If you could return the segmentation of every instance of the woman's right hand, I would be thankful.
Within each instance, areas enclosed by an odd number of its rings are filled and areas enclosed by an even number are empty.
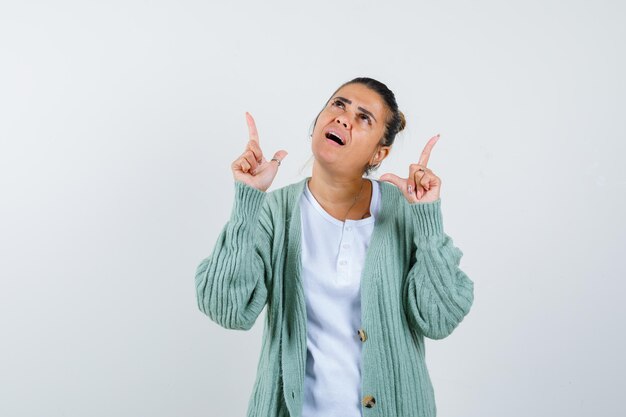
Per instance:
[[[249,133],[249,139],[244,153],[231,164],[234,179],[265,192],[269,188],[277,174],[279,163],[273,160],[267,161],[263,155],[259,143],[258,134],[254,120],[250,114],[246,111],[246,116]],[[275,153],[273,157],[281,161],[288,153],[284,150],[280,150]]]

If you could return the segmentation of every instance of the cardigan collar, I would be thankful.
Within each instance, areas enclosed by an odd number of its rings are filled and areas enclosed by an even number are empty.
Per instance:
[[[379,218],[383,219],[392,214],[394,202],[397,202],[399,191],[396,186],[386,181],[382,181],[376,180],[380,182],[381,200],[381,204],[379,214],[376,219],[377,224]],[[303,194],[307,181],[312,177],[308,176],[301,180],[288,186],[289,190],[288,197],[288,206],[292,209],[291,220],[300,215],[300,211],[298,205],[299,200]]]

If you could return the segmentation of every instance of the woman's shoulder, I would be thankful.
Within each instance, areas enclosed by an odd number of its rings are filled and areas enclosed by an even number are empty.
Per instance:
[[[304,189],[305,183],[308,179],[308,177],[298,180],[278,187],[267,191],[269,197],[277,201],[285,201],[296,198],[302,193]]]
[[[377,179],[371,179],[378,183],[381,194],[381,199],[386,200],[389,204],[396,205],[400,205],[402,202],[402,200],[406,201],[405,197],[398,187],[391,183],[386,181],[382,181]]]
[[[395,185],[386,181],[376,180],[380,187],[382,208],[386,215],[401,222],[409,221],[413,222],[415,217],[414,213],[418,208],[416,206],[421,204],[412,204],[408,202],[403,192]]]
[[[306,179],[304,179],[278,186],[275,188],[266,190],[264,202],[265,209],[271,212],[275,215],[281,216],[288,215],[297,203],[300,195],[302,194]]]

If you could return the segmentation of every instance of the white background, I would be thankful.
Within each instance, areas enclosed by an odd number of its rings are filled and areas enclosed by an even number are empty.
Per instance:
[[[460,266],[476,284],[473,309],[451,336],[440,341],[427,340],[427,362],[434,385],[439,417],[622,416],[626,345],[624,333],[626,175],[624,170],[626,89],[624,3],[616,1],[524,1],[290,2],[126,1],[1,2],[0,14],[0,416],[244,416],[257,366],[265,311],[249,332],[222,329],[197,310],[194,277],[196,266],[209,253],[229,215],[235,193],[229,164],[242,153],[248,138],[244,112],[249,111],[257,121],[261,146],[268,157],[281,148],[289,152],[270,191],[311,174],[309,129],[328,97],[341,83],[358,76],[374,77],[390,86],[408,120],[389,157],[372,177],[388,172],[405,175],[431,135],[442,133],[428,164],[441,179],[445,230],[464,253]]]

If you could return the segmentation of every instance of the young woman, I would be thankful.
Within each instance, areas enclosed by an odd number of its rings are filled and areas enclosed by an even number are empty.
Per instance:
[[[250,138],[244,153],[232,163],[235,192],[233,210],[211,253],[196,267],[197,307],[220,326],[231,329],[249,330],[267,305],[262,347],[253,391],[248,404],[248,417],[404,416],[435,417],[436,411],[434,392],[425,362],[424,338],[441,339],[449,335],[467,315],[473,302],[473,282],[458,268],[462,253],[443,230],[440,193],[441,180],[428,166],[428,158],[440,135],[430,138],[417,162],[410,165],[406,179],[387,172],[378,181],[364,177],[377,168],[389,153],[397,133],[406,126],[393,93],[382,83],[370,78],[355,78],[336,89],[315,121],[310,143],[314,158],[312,176],[273,191],[267,192],[287,151],[280,150],[268,161],[262,151],[253,116],[246,114]]]

